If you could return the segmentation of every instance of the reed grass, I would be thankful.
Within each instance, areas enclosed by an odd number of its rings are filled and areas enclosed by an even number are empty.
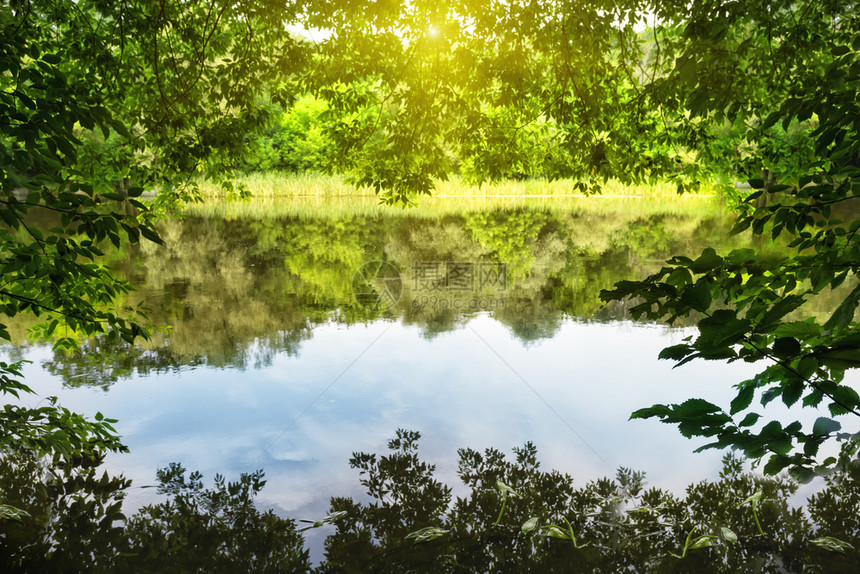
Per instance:
[[[253,197],[375,197],[373,190],[368,188],[357,188],[345,182],[341,176],[312,173],[287,173],[270,171],[245,174],[236,178],[235,183],[244,185]],[[432,195],[436,197],[559,197],[587,197],[577,190],[575,180],[555,180],[535,179],[531,180],[490,182],[479,185],[470,184],[455,176],[448,180],[437,182]],[[610,180],[602,185],[601,197],[678,197],[674,184],[663,182],[639,185],[628,185],[615,180]],[[201,191],[205,197],[221,197],[225,192],[218,186],[205,182],[201,186]],[[708,185],[694,196],[718,195],[716,185]]]
[[[244,200],[230,199],[222,197],[208,197],[201,203],[189,205],[186,209],[187,214],[233,219],[242,218],[260,219],[277,218],[334,219],[347,217],[414,217],[439,218],[449,215],[500,209],[535,209],[602,216],[614,216],[629,219],[657,214],[705,217],[712,216],[721,210],[721,203],[717,198],[694,196],[650,197],[598,196],[589,197],[539,196],[440,196],[419,198],[414,206],[406,207],[384,205],[374,196],[257,196]]]
[[[409,207],[383,205],[369,188],[356,188],[344,182],[343,177],[318,174],[288,174],[277,172],[261,172],[242,176],[235,181],[244,184],[251,193],[251,199],[240,200],[227,197],[221,189],[210,184],[200,185],[205,202],[188,206],[186,213],[231,218],[269,218],[273,217],[324,218],[392,216],[441,217],[450,214],[497,209],[526,208],[630,217],[646,214],[663,213],[670,215],[712,215],[720,209],[721,202],[714,188],[698,194],[678,195],[671,184],[664,183],[628,187],[614,180],[605,184],[601,194],[587,196],[577,192],[574,181],[567,180],[553,181],[539,180],[498,182],[477,186],[465,184],[457,178],[438,183],[433,195],[415,197]]]
[[[360,189],[345,183],[344,178],[339,176],[311,173],[287,173],[275,171],[257,172],[241,175],[234,180],[234,185],[244,185],[253,197],[302,197],[311,196],[315,197],[362,196],[374,196],[373,190],[367,189]],[[221,197],[225,195],[224,190],[211,182],[205,181],[200,183],[200,190],[204,197]]]

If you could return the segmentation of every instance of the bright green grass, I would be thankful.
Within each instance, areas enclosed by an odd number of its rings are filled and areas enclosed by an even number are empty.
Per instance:
[[[344,197],[374,196],[373,190],[366,188],[356,188],[344,182],[342,177],[310,173],[292,174],[272,171],[242,175],[235,180],[235,184],[243,184],[254,197]],[[432,195],[440,197],[493,197],[497,196],[512,197],[522,196],[583,197],[572,180],[549,181],[541,179],[522,181],[506,181],[483,184],[479,186],[465,183],[460,178],[454,177],[447,181],[439,181]],[[669,183],[661,183],[642,185],[625,185],[617,181],[611,180],[602,186],[602,197],[677,197],[676,187]],[[211,184],[205,183],[200,186],[204,196],[212,197],[224,196],[223,190]],[[709,186],[696,195],[717,195],[716,186]]]
[[[264,219],[289,217],[310,218],[378,217],[422,217],[437,218],[466,212],[521,208],[542,209],[592,215],[621,217],[626,220],[656,214],[708,217],[721,210],[719,198],[696,196],[637,197],[603,196],[581,197],[465,196],[443,196],[418,198],[415,206],[405,207],[382,205],[374,195],[358,196],[256,196],[246,200],[229,199],[221,197],[206,197],[202,203],[188,205],[186,213],[211,217]]]
[[[435,217],[473,211],[523,207],[628,217],[659,212],[664,214],[707,216],[720,209],[720,201],[714,189],[695,195],[679,196],[671,184],[626,186],[614,181],[607,182],[601,195],[585,196],[576,192],[573,181],[510,181],[474,186],[454,180],[439,183],[433,195],[416,197],[410,207],[381,205],[376,195],[369,189],[358,189],[344,182],[341,177],[316,174],[287,174],[276,172],[243,175],[235,182],[246,185],[252,197],[246,200],[229,199],[220,188],[202,184],[203,203],[189,206],[185,211],[192,214],[232,218],[302,217],[307,218],[336,218],[354,216],[406,216]]]

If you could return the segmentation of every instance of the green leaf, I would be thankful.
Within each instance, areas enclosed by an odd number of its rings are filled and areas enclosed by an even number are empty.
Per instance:
[[[737,319],[735,310],[721,309],[714,312],[711,317],[704,318],[697,324],[701,334],[696,343],[696,348],[702,351],[718,351],[722,352],[731,351],[730,347],[740,342],[749,331],[751,327],[750,321],[745,319]],[[718,356],[712,358],[727,358]]]
[[[646,419],[654,417],[663,417],[671,415],[671,409],[665,405],[653,405],[655,406],[639,409],[633,412],[629,418],[630,420],[639,419]]]
[[[740,427],[750,427],[754,425],[758,420],[762,416],[756,413],[748,413],[744,418],[738,425]]]
[[[682,344],[667,347],[661,350],[658,357],[660,359],[680,360],[686,357],[691,353],[695,351],[693,349],[690,345]]]
[[[698,399],[694,398],[675,406],[674,412],[675,416],[684,418],[691,417],[698,417],[702,415],[723,411],[720,407],[703,399]]]
[[[823,392],[818,389],[814,389],[803,399],[802,403],[804,407],[813,407],[819,405],[822,400],[824,396]]]
[[[687,287],[682,291],[681,302],[699,311],[705,311],[710,307],[712,300],[710,289],[705,283],[701,281],[693,285]]]
[[[835,400],[836,400],[852,409],[857,409],[860,405],[860,395],[852,388],[844,384],[841,384],[836,386],[832,393]]]
[[[814,356],[809,355],[800,360],[796,369],[799,376],[804,379],[809,380],[818,368],[818,361]]]
[[[703,251],[701,256],[690,264],[690,269],[696,273],[706,273],[716,268],[722,264],[723,260],[715,251],[713,248],[707,248]]]
[[[834,340],[830,346],[834,349],[850,349],[860,351],[860,333],[856,333],[841,337]]]
[[[510,494],[516,496],[517,494],[515,490],[500,480],[496,480],[496,487],[500,492]]]
[[[717,539],[715,536],[708,535],[704,535],[696,539],[690,544],[689,549],[694,550],[703,548],[713,546]]]
[[[834,369],[842,370],[860,367],[860,355],[856,349],[824,349],[816,352],[815,357],[821,365]]]
[[[798,340],[792,337],[780,337],[775,340],[771,349],[774,355],[781,358],[790,358],[798,355],[801,350],[801,346]]]
[[[748,408],[751,403],[755,393],[755,386],[751,384],[748,384],[743,387],[735,398],[731,401],[730,408],[730,414],[734,415]]]
[[[828,435],[841,429],[841,424],[837,421],[824,417],[818,417],[814,423],[812,431],[814,435]]]
[[[800,398],[805,388],[805,384],[803,380],[793,377],[784,386],[782,392],[782,399],[784,404],[789,407],[796,403]]]
[[[779,111],[774,111],[769,114],[765,120],[762,125],[762,129],[767,129],[776,124],[779,120],[781,116]]]
[[[159,245],[163,245],[163,240],[158,236],[156,232],[149,228],[141,224],[138,229],[145,238]]]
[[[853,550],[854,548],[851,544],[835,538],[826,536],[813,539],[811,542],[817,546],[829,551],[843,553],[847,550]]]
[[[736,235],[745,231],[750,227],[752,220],[750,217],[742,217],[738,219],[738,220],[730,231],[730,235]]]
[[[521,531],[524,534],[528,533],[534,530],[537,526],[539,520],[538,517],[533,517],[525,522],[522,526]]]
[[[15,520],[20,521],[24,518],[32,516],[28,512],[9,505],[4,504],[0,504],[0,519]]]
[[[766,312],[759,323],[759,329],[764,331],[768,330],[783,317],[801,306],[804,302],[804,298],[796,295],[792,295],[782,298]]]
[[[781,454],[773,454],[763,468],[764,474],[772,476],[777,474],[783,470],[791,464],[791,459]]]
[[[437,527],[426,527],[411,533],[405,536],[405,539],[414,539],[416,543],[424,542],[436,539],[450,532],[450,530]]]
[[[823,325],[824,329],[841,329],[847,326],[853,318],[856,309],[860,300],[860,285],[858,285],[852,291],[842,302],[837,308],[827,322]]]
[[[542,531],[546,536],[560,539],[569,540],[569,536],[567,532],[566,532],[557,526],[553,525],[547,525],[542,528]]]
[[[728,542],[733,544],[738,542],[738,538],[736,534],[730,529],[726,527],[721,527],[720,529],[722,537]]]

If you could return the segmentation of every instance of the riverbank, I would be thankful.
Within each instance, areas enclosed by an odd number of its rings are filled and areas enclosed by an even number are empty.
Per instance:
[[[242,185],[255,197],[375,197],[373,189],[356,187],[346,182],[343,176],[312,173],[291,173],[268,171],[241,175],[234,180],[236,187]],[[471,184],[454,175],[450,180],[437,182],[433,197],[474,197],[483,198],[502,197],[506,198],[519,197],[592,197],[594,194],[583,194],[574,180],[558,180],[534,179],[519,181],[490,182],[479,185]],[[663,198],[678,196],[676,186],[668,182],[638,185],[627,185],[615,180],[611,180],[602,185],[600,197]],[[201,193],[206,197],[220,197],[226,194],[219,186],[203,181],[200,185]],[[695,196],[719,196],[718,183],[705,185]]]

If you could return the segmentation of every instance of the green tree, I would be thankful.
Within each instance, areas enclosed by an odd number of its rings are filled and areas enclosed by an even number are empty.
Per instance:
[[[334,163],[331,136],[326,132],[324,117],[327,111],[326,101],[307,94],[297,98],[290,108],[285,111],[278,110],[273,114],[276,121],[261,134],[251,136],[249,155],[242,166],[246,169],[264,171],[274,169],[296,172],[307,171],[325,171]]]
[[[104,456],[71,456],[63,460],[47,460],[32,450],[19,449],[0,455],[0,500],[19,511],[17,516],[0,516],[2,539],[0,546],[0,564],[5,572],[62,572],[111,571],[119,552],[125,550],[122,522],[126,519],[121,510],[124,492],[132,481],[97,472]]]
[[[272,123],[268,107],[258,105],[263,91],[282,104],[298,91],[326,100],[333,154],[359,183],[374,187],[385,201],[405,202],[462,163],[474,179],[519,176],[541,164],[550,176],[578,177],[581,189],[594,190],[610,175],[628,182],[669,177],[684,191],[720,170],[728,180],[766,173],[749,181],[755,191],[739,206],[738,229],[787,239],[794,253],[778,260],[749,251],[673,258],[664,270],[644,281],[621,284],[605,298],[643,297],[634,313],[667,322],[701,312],[698,338],[663,352],[666,358],[772,361],[760,376],[741,384],[730,411],[699,401],[638,412],[681,424],[682,433],[713,437],[712,447],[742,447],[749,456],[768,456],[768,473],[790,467],[801,477],[841,462],[818,454],[823,442],[841,440],[843,464],[857,460],[858,434],[840,428],[860,412],[860,394],[843,380],[845,370],[858,366],[858,221],[853,210],[858,190],[858,87],[860,19],[857,2],[846,0],[791,2],[775,6],[754,1],[648,2],[639,0],[535,2],[420,1],[392,5],[370,1],[237,4],[225,1],[110,3],[93,0],[15,0],[0,7],[0,152],[0,270],[0,302],[7,317],[30,311],[47,317],[39,336],[60,334],[59,345],[73,345],[79,336],[95,334],[130,341],[144,333],[131,310],[115,309],[115,300],[130,288],[97,263],[101,244],[157,240],[152,217],[194,196],[194,177],[218,178],[248,152],[246,135]],[[4,412],[2,441],[48,449],[81,449],[95,440],[99,447],[121,448],[108,427],[58,415],[48,423],[63,432],[44,433],[36,413],[9,406]],[[778,397],[787,405],[826,406],[830,412],[810,428],[760,419],[749,407],[758,393],[764,405]],[[811,296],[844,283],[849,290],[827,321],[796,322],[786,317]],[[729,144],[749,147],[745,161],[708,164],[718,153],[724,127],[730,126]],[[17,365],[1,365],[2,391],[24,392]],[[290,23],[333,32],[315,44],[285,31]],[[37,207],[55,214],[52,231],[39,231],[28,219]],[[160,192],[151,205],[138,200],[145,189]],[[552,141],[552,160],[542,161],[544,143]],[[785,156],[801,150],[796,166]]]
[[[658,405],[635,412],[634,418],[655,417],[678,426],[683,435],[707,437],[713,441],[701,448],[739,448],[752,458],[768,457],[764,472],[775,473],[786,468],[802,480],[836,465],[857,466],[860,436],[855,427],[860,413],[860,394],[843,380],[847,370],[860,366],[860,332],[855,318],[860,292],[857,275],[860,264],[860,222],[856,212],[860,163],[856,138],[860,117],[856,93],[860,63],[860,26],[855,3],[790,4],[763,11],[744,4],[698,4],[687,20],[675,73],[663,81],[663,90],[677,99],[687,94],[682,106],[702,121],[746,119],[748,141],[759,141],[767,129],[779,123],[785,129],[814,117],[818,126],[809,134],[816,156],[799,177],[788,169],[779,182],[751,179],[752,191],[739,206],[736,233],[750,229],[754,235],[786,240],[790,250],[787,256],[771,257],[746,248],[721,255],[708,248],[698,257],[675,256],[661,271],[641,281],[623,282],[602,295],[608,301],[635,296],[639,301],[631,310],[634,316],[667,321],[698,314],[699,335],[663,351],[660,356],[681,365],[695,358],[768,363],[759,375],[737,384],[737,395],[728,409],[697,399],[678,405]],[[757,396],[761,407],[779,398],[787,407],[827,407],[827,413],[805,428],[800,422],[767,421],[753,402]],[[790,313],[815,296],[844,284],[846,290],[827,320],[792,321]],[[739,53],[715,67],[714,53],[731,46],[739,33],[745,34]],[[754,100],[740,99],[763,92],[767,91],[771,112],[762,118]],[[835,441],[841,445],[839,456],[819,455],[823,444]],[[736,90],[717,89],[731,78],[742,79]],[[768,153],[756,152],[763,163]],[[843,421],[854,427],[843,430]]]
[[[686,155],[656,134],[662,131],[661,114],[647,103],[640,79],[633,73],[642,58],[643,42],[634,27],[643,20],[644,3],[586,2],[577,1],[485,3],[454,0],[442,2],[423,1],[383,8],[372,2],[308,4],[307,25],[338,31],[318,46],[321,63],[307,78],[334,107],[354,105],[358,100],[350,89],[328,89],[334,76],[338,85],[360,78],[378,84],[378,101],[360,101],[378,120],[372,125],[376,143],[353,154],[358,181],[379,190],[386,201],[406,201],[412,194],[429,192],[435,178],[445,178],[459,160],[473,180],[482,180],[544,172],[553,177],[582,177],[585,190],[611,174],[626,180],[673,172]],[[341,143],[357,143],[343,137]]]
[[[383,86],[379,106],[393,111],[377,128],[386,143],[383,150],[369,148],[359,180],[380,190],[388,201],[404,201],[450,171],[449,148],[481,178],[511,177],[525,170],[524,129],[540,122],[551,122],[564,157],[565,175],[580,178],[583,189],[595,189],[603,178],[615,176],[629,182],[659,177],[675,180],[681,192],[717,175],[731,182],[748,180],[753,192],[741,194],[737,230],[786,241],[792,252],[777,258],[751,250],[673,257],[663,270],[643,281],[622,283],[604,295],[606,302],[637,296],[633,316],[670,322],[686,317],[697,322],[700,336],[661,354],[680,363],[696,358],[770,363],[759,376],[739,384],[736,401],[723,407],[696,400],[680,405],[659,405],[634,414],[680,424],[682,433],[712,438],[708,447],[736,447],[755,458],[767,457],[766,473],[788,468],[804,479],[839,464],[856,463],[860,442],[856,427],[860,396],[844,379],[846,370],[860,366],[860,334],[855,316],[860,296],[857,278],[860,244],[856,211],[860,163],[857,144],[860,106],[856,97],[860,67],[860,9],[849,0],[792,2],[775,6],[754,1],[658,2],[561,2],[417,2],[392,10],[373,10],[368,3],[330,4],[310,12],[310,21],[338,29],[320,50],[321,57],[349,77],[372,77]],[[750,408],[756,395],[764,406],[778,397],[788,407],[827,407],[813,425],[770,420]],[[828,319],[797,322],[789,314],[815,295],[844,284],[847,290]],[[841,444],[841,458],[827,455],[821,445],[835,441]],[[715,161],[728,147],[745,149],[739,158]]]
[[[290,20],[291,7],[285,4],[258,7],[221,1],[116,3],[85,0],[13,0],[0,7],[0,228],[0,307],[5,318],[28,312],[44,318],[35,336],[55,339],[56,347],[74,347],[81,337],[103,334],[108,344],[148,336],[139,309],[117,307],[117,301],[132,288],[99,263],[103,245],[160,241],[153,225],[154,217],[195,196],[194,176],[222,179],[234,156],[243,153],[244,139],[235,135],[252,131],[267,123],[266,111],[255,106],[263,75],[293,73],[302,67],[300,43],[277,24]],[[124,449],[107,421],[88,422],[62,410],[52,402],[37,410],[8,404],[0,415],[0,447],[24,446],[64,454],[94,448]],[[30,390],[20,380],[20,363],[0,364],[0,393],[17,395]],[[48,212],[51,221],[46,231],[33,223],[36,212]],[[144,192],[159,194],[152,202],[140,201]],[[0,340],[11,338],[4,325],[0,323]]]
[[[723,407],[697,400],[674,406],[659,405],[634,414],[680,424],[683,434],[711,437],[710,447],[736,447],[755,458],[767,457],[766,473],[789,468],[799,477],[857,461],[860,439],[856,429],[860,394],[843,380],[846,370],[860,366],[860,333],[854,316],[860,297],[857,275],[860,258],[860,221],[856,216],[860,160],[857,143],[860,107],[856,96],[860,69],[860,10],[853,0],[791,2],[774,5],[751,0],[694,2],[582,1],[484,3],[452,0],[447,2],[415,2],[392,9],[375,9],[366,1],[312,6],[308,23],[337,30],[319,49],[324,64],[310,80],[326,84],[331,68],[348,79],[371,78],[381,86],[378,108],[391,112],[375,126],[385,146],[369,149],[358,162],[360,182],[377,188],[387,201],[407,201],[412,194],[426,192],[451,170],[450,148],[478,179],[516,176],[527,169],[526,129],[543,122],[551,124],[565,159],[559,173],[581,179],[580,187],[592,191],[609,175],[631,182],[660,177],[675,180],[681,192],[717,175],[731,182],[748,180],[753,193],[742,194],[736,230],[785,240],[793,252],[777,259],[748,249],[721,254],[712,251],[672,258],[663,270],[643,281],[622,283],[604,295],[606,302],[637,296],[642,302],[631,307],[635,316],[670,322],[694,315],[701,333],[696,339],[663,351],[662,356],[682,363],[695,358],[771,363],[759,376],[739,384],[736,401]],[[778,398],[789,407],[826,407],[828,411],[812,425],[769,420],[750,408],[756,395],[764,406]],[[827,320],[796,322],[789,314],[814,295],[844,284],[848,290]],[[841,457],[819,456],[823,443],[841,442]],[[727,148],[744,148],[738,159],[725,158]],[[855,425],[843,431],[843,420]]]

